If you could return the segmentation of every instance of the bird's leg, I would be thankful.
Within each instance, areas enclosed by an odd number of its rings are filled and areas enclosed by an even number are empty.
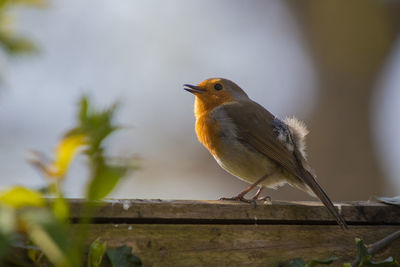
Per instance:
[[[260,193],[263,191],[264,187],[262,186],[260,186],[258,190],[255,195],[254,195],[252,199],[255,201],[271,201],[271,197],[269,196],[259,197]]]
[[[228,198],[222,197],[224,198],[220,198],[220,200],[236,200],[245,202],[250,203],[254,202],[254,198],[253,200],[249,200],[243,197],[260,183],[266,179],[266,178],[270,175],[266,174],[246,189],[236,196],[234,197]]]
[[[260,186],[256,193],[253,197],[252,199],[254,200],[258,200],[259,198],[260,193],[263,191],[264,187],[262,186]]]

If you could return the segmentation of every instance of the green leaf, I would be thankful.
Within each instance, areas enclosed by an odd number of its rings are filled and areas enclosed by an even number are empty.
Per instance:
[[[107,247],[106,242],[105,242],[101,244],[99,240],[101,238],[97,238],[91,245],[89,250],[88,261],[88,267],[99,267],[102,261],[102,259]]]
[[[46,205],[43,196],[40,192],[33,190],[20,186],[16,186],[0,192],[0,204],[6,205],[17,209],[22,207],[29,206],[34,206],[38,207]]]
[[[80,102],[80,109],[78,118],[79,120],[79,126],[71,131],[86,134],[89,139],[90,145],[87,151],[88,154],[92,156],[99,152],[102,154],[101,144],[104,139],[114,131],[118,128],[112,124],[112,119],[117,108],[119,104],[113,104],[110,108],[100,111],[93,109],[90,105],[89,101],[87,97],[83,97]]]
[[[308,267],[308,265],[300,258],[295,258],[297,259],[292,259],[289,264],[290,267]]]
[[[357,238],[355,239],[356,245],[356,246],[358,254],[360,261],[361,264],[365,263],[370,261],[371,256],[368,252],[368,250],[365,245],[362,239]]]
[[[133,254],[132,253],[132,248],[124,245],[124,246],[119,247],[114,249],[107,249],[107,255],[113,267],[141,267],[142,265],[140,258]]]
[[[359,267],[360,266],[367,266],[388,267],[397,267],[400,265],[399,264],[396,260],[391,257],[388,258],[382,261],[373,261],[372,259],[372,255],[369,254],[367,249],[362,239],[356,238],[356,245],[360,261]]]
[[[52,202],[52,207],[54,215],[61,221],[66,221],[69,217],[69,206],[65,198],[61,197],[57,197],[59,198],[55,198],[53,204]]]
[[[377,200],[386,204],[395,205],[400,205],[400,196],[395,196],[397,197],[388,198],[390,197],[376,197]]]
[[[334,255],[331,256],[325,259],[319,260],[321,259],[313,259],[309,265],[311,267],[317,266],[319,264],[329,265],[333,262],[338,260],[338,257]]]
[[[114,125],[112,120],[116,109],[119,105],[115,104],[107,109],[99,111],[92,108],[87,97],[83,97],[80,102],[79,121],[78,127],[77,127],[70,131],[67,135],[72,135],[83,134],[87,137],[88,141],[86,153],[90,160],[91,172],[89,185],[87,189],[87,197],[91,200],[98,200],[107,196],[114,188],[119,181],[126,173],[132,167],[126,164],[110,164],[110,160],[104,155],[104,149],[102,146],[103,140],[119,127]]]
[[[37,265],[35,266],[39,266],[41,258],[42,260],[43,253],[40,249],[36,249],[30,248],[27,253],[29,259]]]
[[[90,183],[88,190],[88,196],[89,200],[98,200],[103,198],[107,196],[114,188],[117,184],[121,177],[125,176],[127,169],[123,167],[112,167],[103,165],[98,167],[95,174]]]

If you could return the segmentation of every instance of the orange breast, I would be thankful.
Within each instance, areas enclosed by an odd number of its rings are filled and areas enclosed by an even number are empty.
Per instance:
[[[216,121],[210,118],[208,112],[197,118],[195,128],[197,136],[199,140],[209,151],[212,155],[216,156],[218,152],[219,142],[219,129],[218,125]]]

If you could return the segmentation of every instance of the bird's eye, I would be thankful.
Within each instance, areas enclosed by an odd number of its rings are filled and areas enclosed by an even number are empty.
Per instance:
[[[221,84],[217,83],[214,85],[214,89],[218,91],[224,88],[223,87]]]

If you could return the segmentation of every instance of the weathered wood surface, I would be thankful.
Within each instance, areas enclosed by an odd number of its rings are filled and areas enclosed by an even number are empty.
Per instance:
[[[100,237],[110,246],[128,245],[133,247],[133,251],[143,260],[144,266],[287,266],[290,259],[301,257],[306,260],[314,258],[324,258],[334,254],[341,258],[341,263],[353,260],[356,253],[354,243],[354,237],[362,238],[368,244],[375,242],[400,229],[400,208],[379,203],[357,202],[340,203],[340,210],[350,227],[348,231],[341,230],[324,206],[317,202],[274,202],[266,206],[261,202],[255,206],[250,204],[222,201],[198,201],[124,200],[109,200],[104,203],[96,203],[97,208],[90,234],[90,241]],[[400,258],[400,241],[398,240],[380,254],[378,258],[390,256]],[[79,211],[82,205],[81,200],[71,200],[72,210],[72,223],[79,223]],[[341,266],[337,263],[331,266]]]
[[[358,237],[362,238],[368,243],[372,243],[399,229],[399,227],[391,226],[376,228],[372,226],[363,226],[357,227],[351,226],[349,231],[345,232],[339,230],[334,226],[257,225],[171,225],[160,224],[144,225],[121,224],[111,225],[99,224],[93,226],[91,233],[91,241],[101,236],[101,239],[107,241],[108,246],[119,246],[123,244],[133,247],[133,252],[141,258],[145,266],[288,266],[289,260],[300,257],[308,261],[317,258],[327,258],[333,254],[339,257],[341,261],[331,266],[339,266],[344,262],[352,262],[355,258],[356,253],[354,238]],[[400,257],[400,241],[396,241],[382,254],[377,257],[382,259],[391,256]]]
[[[259,202],[255,205],[241,202],[230,201],[180,200],[150,200],[128,199],[120,199],[94,203],[98,208],[94,220],[98,222],[110,222],[114,221],[119,222],[150,223],[160,222],[171,223],[176,222],[200,224],[201,223],[230,223],[265,224],[320,224],[324,225],[329,224],[336,225],[335,219],[331,216],[326,208],[319,202],[294,202],[274,201],[268,204],[264,204],[264,202]],[[372,202],[344,202],[336,205],[349,225],[400,225],[400,207]],[[79,218],[79,211],[82,205],[81,200],[69,200],[72,207],[72,218]]]

